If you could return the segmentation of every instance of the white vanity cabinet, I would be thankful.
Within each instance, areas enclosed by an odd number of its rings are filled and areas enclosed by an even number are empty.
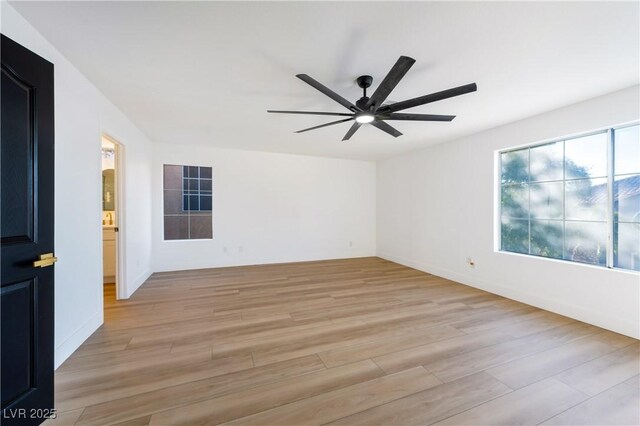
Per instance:
[[[116,268],[116,233],[114,227],[103,227],[103,278],[105,283],[111,283],[115,282]]]

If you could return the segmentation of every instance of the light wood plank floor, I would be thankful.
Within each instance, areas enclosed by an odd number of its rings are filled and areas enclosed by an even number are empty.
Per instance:
[[[640,424],[639,341],[609,331],[376,258],[357,259],[228,268],[154,274],[129,300],[115,301],[113,288],[105,287],[105,324],[56,371],[56,406],[61,416],[48,424],[98,425],[227,424],[297,425],[326,424],[354,425],[499,424]]]

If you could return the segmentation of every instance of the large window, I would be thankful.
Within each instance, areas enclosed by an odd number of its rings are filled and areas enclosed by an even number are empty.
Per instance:
[[[164,193],[164,240],[212,239],[212,167],[206,167],[175,165],[164,165],[163,173]]]
[[[578,137],[500,153],[501,188],[500,219],[501,225],[500,250],[611,267],[640,271],[640,126],[632,125]]]

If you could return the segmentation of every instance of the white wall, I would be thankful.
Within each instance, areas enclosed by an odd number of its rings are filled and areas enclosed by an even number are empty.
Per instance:
[[[55,362],[57,367],[103,322],[101,222],[101,133],[105,132],[124,144],[126,155],[125,165],[127,209],[123,226],[126,236],[126,296],[130,295],[146,278],[150,270],[151,239],[150,180],[151,142],[72,65],[21,16],[3,0],[1,4],[1,32],[54,64],[55,92],[55,193],[55,251],[59,260],[55,267],[56,292],[55,301]]]
[[[371,162],[191,146],[154,144],[153,179],[153,254],[155,271],[162,271],[253,264],[302,261],[375,255],[376,164]],[[163,211],[162,174],[163,164],[213,166],[213,239],[196,241],[163,241]]]
[[[378,162],[377,174],[377,250],[379,256],[466,284],[638,338],[640,334],[640,276],[634,273],[526,256],[494,252],[494,155],[496,150],[564,136],[636,120],[640,117],[639,86],[621,91],[423,150]],[[467,256],[476,260],[476,268],[470,268],[466,263]]]

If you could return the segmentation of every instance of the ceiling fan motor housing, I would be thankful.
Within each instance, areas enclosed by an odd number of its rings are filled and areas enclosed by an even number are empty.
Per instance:
[[[360,99],[356,101],[356,106],[362,110],[364,110],[366,109],[366,105],[369,100],[369,97],[365,96],[364,96],[360,98]]]

